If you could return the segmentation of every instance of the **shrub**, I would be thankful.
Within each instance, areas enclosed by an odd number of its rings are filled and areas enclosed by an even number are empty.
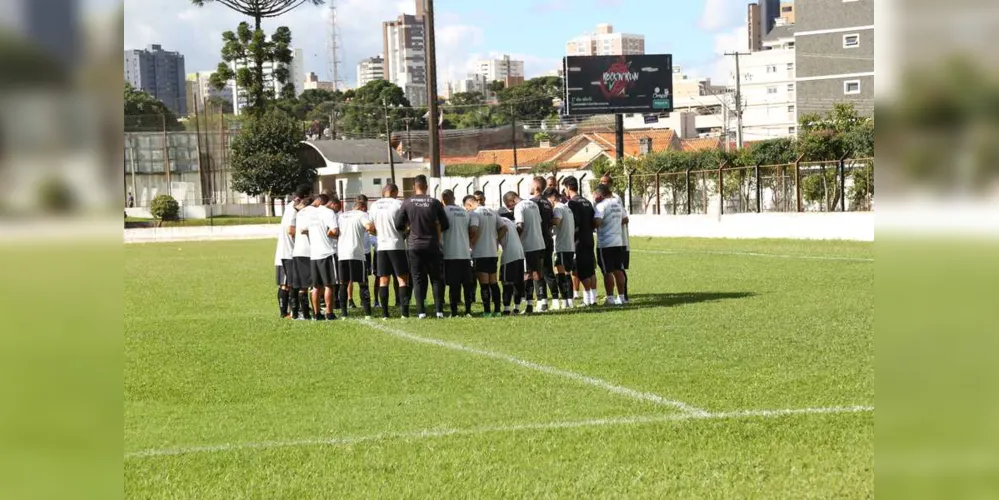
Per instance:
[[[153,199],[150,207],[150,211],[153,217],[159,220],[177,220],[179,216],[180,208],[179,204],[172,196],[163,194],[157,196]]]
[[[445,165],[444,172],[444,176],[461,177],[476,177],[486,175],[499,175],[502,171],[502,167],[497,164],[458,164],[456,165]]]
[[[74,195],[69,186],[61,177],[50,177],[43,182],[39,188],[39,201],[42,210],[48,213],[53,213],[60,214],[70,212],[74,207],[76,201]]]

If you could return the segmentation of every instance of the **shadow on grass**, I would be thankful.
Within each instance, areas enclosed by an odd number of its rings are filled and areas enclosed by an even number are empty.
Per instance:
[[[555,315],[572,315],[659,308],[666,308],[675,306],[747,298],[757,295],[751,292],[687,292],[685,293],[638,294],[631,295],[629,304],[622,306],[601,305],[585,307],[578,307],[568,310],[551,310],[540,315],[546,316]],[[391,318],[399,318],[401,310],[393,305],[390,309]],[[481,302],[475,302],[474,317],[481,317]],[[350,310],[350,317],[363,317],[363,314],[359,308]],[[432,316],[434,311],[432,301],[427,301],[428,314]],[[373,315],[379,318],[382,311],[378,308],[373,310]],[[444,310],[446,315],[450,314],[450,305],[445,305]],[[415,317],[416,305],[411,305],[411,314]],[[463,305],[458,309],[464,311]]]

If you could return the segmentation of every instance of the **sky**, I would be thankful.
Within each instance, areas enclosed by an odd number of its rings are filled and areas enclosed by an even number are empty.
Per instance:
[[[593,31],[599,23],[612,23],[615,31],[645,35],[647,53],[671,53],[687,75],[711,77],[717,83],[727,83],[729,74],[722,55],[725,51],[746,49],[745,21],[747,0],[500,0],[435,0],[439,84],[464,77],[476,60],[508,54],[525,62],[526,77],[540,76],[559,67],[568,39]],[[220,61],[221,35],[246,19],[217,3],[198,8],[184,0],[125,0],[124,49],[142,48],[155,43],[185,55],[186,72],[214,70]],[[336,0],[341,38],[341,72],[349,86],[356,80],[356,65],[361,59],[382,53],[381,22],[415,11],[415,0]],[[328,6],[305,5],[282,17],[265,21],[264,28],[270,34],[278,25],[291,28],[295,47],[304,50],[306,72],[316,72],[323,81],[328,79],[326,47]],[[116,3],[112,0],[88,0],[95,3]]]

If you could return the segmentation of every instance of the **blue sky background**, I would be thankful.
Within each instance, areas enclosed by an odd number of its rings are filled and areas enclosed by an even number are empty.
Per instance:
[[[538,76],[558,67],[567,40],[595,29],[597,23],[613,23],[615,31],[645,35],[647,53],[672,53],[676,64],[682,66],[686,72],[726,80],[720,53],[744,47],[746,0],[504,0],[500,2],[473,0],[435,0],[440,82],[464,76],[475,59],[507,53],[524,60],[528,77]],[[186,71],[211,70],[218,64],[222,32],[233,28],[244,19],[218,4],[199,9],[182,0],[125,0],[125,48],[139,48],[151,43],[160,43],[168,50],[178,50],[186,56]],[[337,0],[342,42],[342,70],[348,83],[354,83],[356,63],[361,59],[382,52],[381,22],[415,10],[415,2],[408,0]],[[305,49],[306,71],[315,71],[323,80],[327,77],[326,34],[326,7],[305,6],[283,17],[265,24],[266,30],[285,24],[292,29],[296,47]],[[112,0],[87,0],[92,5],[121,4]]]

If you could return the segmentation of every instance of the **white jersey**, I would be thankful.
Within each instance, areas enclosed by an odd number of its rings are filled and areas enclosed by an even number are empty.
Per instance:
[[[292,205],[286,205],[285,210],[282,216],[275,255],[275,265],[281,265],[283,260],[288,260],[292,259],[295,239],[289,232],[290,228],[295,226],[296,222],[297,212]]]
[[[304,208],[297,212],[295,225],[296,229],[296,233],[293,250],[293,257],[311,257],[311,250],[310,241],[308,235],[302,234],[302,230],[307,230],[310,223],[311,213],[317,209],[311,205]]]
[[[338,221],[335,213],[330,209],[324,206],[316,207],[311,214],[308,229],[311,249],[310,256],[311,260],[321,260],[334,255],[336,252],[336,239],[329,236],[329,231],[338,227]]]
[[[475,246],[472,250],[472,257],[475,259],[486,258],[494,258],[498,257],[498,240],[497,238],[499,230],[503,225],[499,217],[496,212],[488,208],[480,206],[472,212],[473,216],[471,220],[472,225],[478,228],[478,238]]]
[[[370,219],[367,213],[359,210],[353,210],[341,214],[339,220],[340,234],[338,248],[339,261],[350,260],[365,260],[364,255],[365,242],[367,239],[367,231],[366,226],[371,223]]]
[[[625,223],[622,228],[622,236],[624,244],[626,250],[630,250],[629,225]],[[626,205],[624,201],[621,197],[616,194],[611,195],[620,203],[624,212],[624,217],[629,217],[629,212]]]
[[[600,220],[600,225],[597,230],[597,248],[624,247],[623,232],[623,220],[626,216],[623,207],[619,201],[613,198],[607,198],[595,205],[595,211],[594,218]]]
[[[501,263],[504,265],[515,261],[524,259],[525,255],[521,240],[518,236],[515,223],[503,217],[499,217],[500,223],[506,227],[507,231],[503,238],[499,242],[503,249]]]
[[[455,205],[448,205],[443,208],[448,221],[449,228],[442,233],[443,245],[443,255],[445,260],[471,260],[471,255],[469,239],[470,216],[468,212],[462,208]]]
[[[545,244],[542,232],[542,219],[537,204],[530,200],[522,200],[514,207],[514,219],[517,224],[523,226],[523,231],[520,236],[524,252],[531,252],[540,251],[545,249]]]
[[[377,236],[377,248],[380,251],[399,250],[406,250],[406,243],[400,231],[396,228],[395,221],[396,217],[400,210],[402,205],[402,201],[394,198],[383,198],[374,202],[370,207],[370,219],[375,225]]]
[[[570,208],[566,205],[562,203],[557,203],[553,210],[553,219],[557,219],[561,222],[553,228],[554,236],[554,251],[575,253],[575,221],[574,216]]]

